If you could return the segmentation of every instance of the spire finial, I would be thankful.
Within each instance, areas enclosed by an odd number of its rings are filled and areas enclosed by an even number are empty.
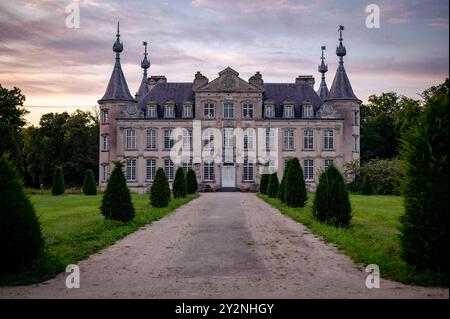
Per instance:
[[[123,45],[120,41],[119,23],[118,21],[117,25],[117,29],[116,40],[113,46],[113,51],[116,52],[116,59],[120,59],[120,52],[124,51],[123,50]]]
[[[147,57],[148,53],[147,52],[147,44],[149,44],[145,41],[143,41],[143,45],[145,49],[144,50],[144,58],[141,62],[141,66],[144,70],[144,75],[146,75],[147,74],[147,70],[150,66],[150,62],[148,58]]]
[[[322,80],[326,79],[325,78],[325,74],[328,70],[328,66],[329,65],[325,64],[325,58],[324,53],[326,49],[326,46],[321,46],[321,53],[322,51],[321,58],[321,63],[318,67],[319,74],[320,73],[322,73]]]
[[[346,54],[346,49],[344,45],[343,47],[342,40],[343,42],[342,31],[344,30],[344,26],[340,25],[338,29],[340,35],[339,40],[339,45],[336,50],[336,55],[339,56],[339,63],[343,63],[343,58]]]

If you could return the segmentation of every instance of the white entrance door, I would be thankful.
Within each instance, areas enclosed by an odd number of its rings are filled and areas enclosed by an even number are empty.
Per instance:
[[[234,165],[225,165],[223,166],[222,167],[222,187],[235,187],[235,178],[236,170]]]

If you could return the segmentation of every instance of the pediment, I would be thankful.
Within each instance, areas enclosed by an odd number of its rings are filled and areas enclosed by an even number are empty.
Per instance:
[[[261,89],[255,86],[240,78],[238,72],[229,67],[219,72],[219,77],[204,85],[196,89],[195,91],[222,92],[262,92]]]

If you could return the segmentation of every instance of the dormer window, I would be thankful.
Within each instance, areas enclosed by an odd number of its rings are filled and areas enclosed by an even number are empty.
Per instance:
[[[252,119],[253,117],[253,104],[251,103],[244,103],[243,106],[243,118],[246,119]]]
[[[293,118],[294,116],[294,109],[293,105],[289,104],[285,104],[284,107],[284,117],[287,118]]]
[[[310,118],[314,116],[314,113],[312,105],[304,105],[303,108],[303,117],[308,118]]]
[[[174,109],[174,105],[172,104],[168,104],[170,105],[166,105],[164,111],[165,109],[164,116],[166,118],[174,118],[175,116]]]
[[[155,104],[151,104],[153,105],[148,105],[147,108],[147,117],[152,118],[156,118],[157,116],[157,108]]]
[[[183,117],[186,118],[192,118],[193,116],[193,109],[192,105],[184,105],[183,108]]]
[[[268,118],[274,118],[275,116],[275,114],[274,105],[266,105],[265,108],[265,117]]]

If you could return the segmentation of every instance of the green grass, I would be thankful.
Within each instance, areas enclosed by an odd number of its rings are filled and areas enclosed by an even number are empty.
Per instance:
[[[400,228],[399,217],[404,213],[403,204],[403,198],[398,196],[374,196],[350,195],[353,219],[349,228],[338,228],[318,222],[312,215],[312,207],[313,195],[310,195],[307,205],[303,208],[292,208],[287,206],[279,200],[270,198],[266,195],[257,194],[260,198],[278,209],[284,214],[305,225],[315,234],[319,235],[327,242],[336,244],[341,250],[355,261],[364,264],[377,264],[380,269],[380,273],[382,277],[409,284],[428,286],[441,286],[448,287],[448,276],[429,271],[420,272],[402,260],[399,240]]]
[[[71,194],[59,196],[53,196],[47,192],[40,192],[29,195],[39,217],[46,243],[45,252],[41,258],[31,267],[23,270],[18,273],[0,276],[0,285],[10,285],[29,284],[43,281],[53,277],[60,272],[64,271],[67,264],[75,263],[108,246],[143,226],[163,217],[178,207],[199,196],[197,195],[189,195],[185,198],[173,199],[167,208],[152,208],[149,203],[149,194],[141,195],[133,193],[132,198],[136,213],[136,217],[132,222],[126,223],[105,220],[99,209],[101,201],[102,193],[95,196],[86,196],[82,194]]]

